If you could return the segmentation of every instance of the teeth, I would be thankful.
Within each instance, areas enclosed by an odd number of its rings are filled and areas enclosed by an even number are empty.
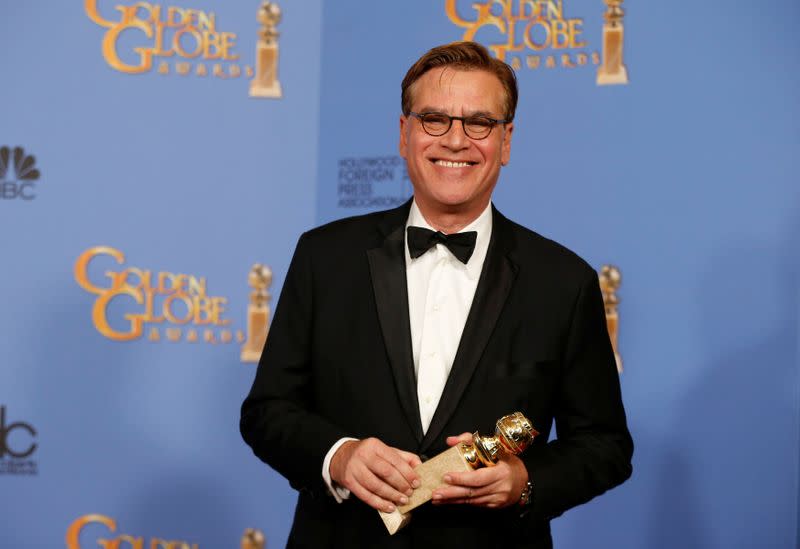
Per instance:
[[[435,163],[440,166],[452,168],[456,167],[454,168],[466,167],[471,164],[467,162],[453,162],[442,160],[437,160]]]

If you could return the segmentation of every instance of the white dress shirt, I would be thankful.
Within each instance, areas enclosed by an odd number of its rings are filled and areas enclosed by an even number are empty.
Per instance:
[[[492,225],[491,204],[480,215],[460,232],[477,231],[475,250],[466,265],[462,263],[442,244],[437,244],[423,255],[415,259],[410,258],[407,242],[405,248],[410,327],[420,415],[423,431],[427,431],[450,372],[473,299],[489,244]],[[414,201],[410,210],[407,226],[417,226],[435,230],[426,222]]]
[[[466,265],[462,263],[442,244],[437,244],[417,259],[411,259],[405,237],[405,256],[410,328],[420,416],[423,432],[427,431],[438,404],[452,366],[475,292],[488,248],[492,229],[491,202],[478,217],[459,232],[477,231],[475,250]],[[329,469],[331,459],[340,446],[353,438],[343,438],[336,442],[325,456],[322,469],[323,479],[338,502],[349,497],[349,490],[332,484]],[[415,226],[435,230],[427,222],[414,201],[411,206],[406,226]]]

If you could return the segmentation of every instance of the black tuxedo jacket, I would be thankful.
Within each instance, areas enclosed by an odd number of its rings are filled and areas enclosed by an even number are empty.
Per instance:
[[[404,231],[409,203],[397,209],[337,221],[302,234],[293,257],[251,392],[242,405],[241,433],[256,455],[288,479],[299,495],[288,547],[460,547],[552,547],[548,520],[624,481],[631,473],[632,442],[627,429],[613,353],[607,333],[603,304],[595,271],[571,251],[514,223],[493,209],[493,228],[488,252],[452,369],[428,431],[423,435],[419,416],[409,323],[404,256]],[[435,506],[428,504],[415,510],[410,525],[390,538],[377,512],[353,497],[340,505],[328,494],[320,473],[324,456],[338,439],[376,437],[391,446],[416,453],[424,460],[446,449],[445,437],[467,431],[493,435],[495,420],[514,411],[522,411],[541,434],[522,457],[533,485],[533,503],[523,515],[516,506],[497,511],[461,505]],[[547,442],[554,420],[557,437]]]

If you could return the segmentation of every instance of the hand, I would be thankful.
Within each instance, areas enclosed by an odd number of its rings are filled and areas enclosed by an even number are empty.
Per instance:
[[[468,504],[481,507],[494,508],[506,507],[517,503],[528,480],[528,473],[523,461],[516,456],[506,452],[501,452],[500,458],[494,467],[484,467],[473,471],[448,473],[443,477],[448,486],[436,489],[432,495],[433,504]],[[472,444],[472,434],[464,433],[456,437],[447,437],[447,445],[452,446],[462,443]]]
[[[405,505],[414,488],[420,487],[420,479],[412,469],[421,463],[420,458],[414,454],[388,446],[376,438],[370,438],[363,440],[345,442],[332,457],[330,464],[330,474],[333,481],[348,489],[357,497],[375,509],[386,512],[393,512],[396,505]]]

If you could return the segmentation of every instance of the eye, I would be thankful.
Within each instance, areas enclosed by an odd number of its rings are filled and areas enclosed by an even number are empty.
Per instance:
[[[494,125],[493,120],[489,118],[476,116],[477,117],[470,117],[465,120],[465,124],[470,128],[468,129],[478,132],[484,132],[491,129]]]
[[[450,122],[449,116],[439,113],[427,113],[423,115],[423,121],[425,125],[434,128],[443,128],[448,126]]]

